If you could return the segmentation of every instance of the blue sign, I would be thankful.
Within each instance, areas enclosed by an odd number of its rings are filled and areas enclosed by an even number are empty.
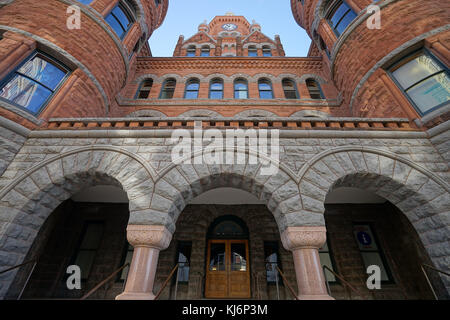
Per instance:
[[[365,246],[367,246],[371,245],[372,241],[372,240],[369,234],[363,231],[361,231],[357,233],[357,238],[360,243]]]

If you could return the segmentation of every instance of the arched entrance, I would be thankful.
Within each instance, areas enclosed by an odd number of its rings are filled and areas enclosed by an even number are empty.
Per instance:
[[[220,217],[213,222],[208,230],[207,241],[205,298],[251,298],[250,279],[249,236],[247,227],[243,221],[235,216],[229,215]]]

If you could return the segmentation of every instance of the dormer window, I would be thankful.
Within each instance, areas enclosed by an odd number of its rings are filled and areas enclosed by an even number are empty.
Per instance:
[[[209,57],[210,55],[210,47],[208,46],[203,46],[201,49],[201,57]]]
[[[195,57],[196,55],[196,47],[192,45],[193,46],[189,46],[187,49],[186,54],[187,57]]]
[[[249,46],[248,49],[248,56],[251,57],[257,57],[258,55],[256,46]]]

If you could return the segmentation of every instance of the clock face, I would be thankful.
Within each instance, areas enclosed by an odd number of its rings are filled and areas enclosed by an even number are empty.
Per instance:
[[[230,23],[226,24],[225,23],[222,27],[224,30],[231,31],[236,29],[238,27],[234,24]]]

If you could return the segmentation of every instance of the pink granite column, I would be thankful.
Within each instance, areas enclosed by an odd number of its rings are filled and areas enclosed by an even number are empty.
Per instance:
[[[318,249],[326,242],[326,227],[289,227],[282,233],[282,238],[283,246],[288,250],[292,251],[293,255],[296,274],[298,289],[298,300],[332,300],[333,298],[329,296],[326,287],[322,266],[320,261]]]
[[[172,235],[164,226],[142,225],[129,225],[127,228],[127,238],[129,242],[134,248],[133,256],[124,292],[115,298],[118,300],[152,300],[156,297],[153,293],[153,286],[158,262],[159,252],[167,248],[171,242]]]

